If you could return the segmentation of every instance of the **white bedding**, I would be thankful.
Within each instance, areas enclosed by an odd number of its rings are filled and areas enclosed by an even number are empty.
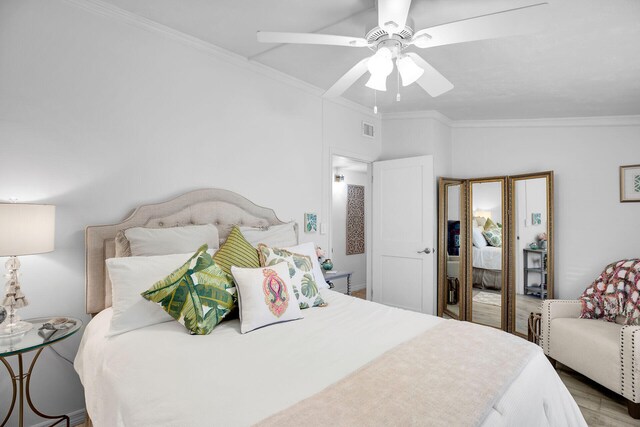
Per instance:
[[[481,248],[472,245],[472,267],[490,270],[502,270],[502,248],[498,247],[488,246]]]
[[[109,328],[112,309],[103,310],[87,326],[74,364],[84,386],[88,413],[96,426],[177,426],[250,425],[320,391],[400,343],[445,320],[436,317],[393,308],[361,300],[323,289],[322,294],[329,307],[304,310],[305,319],[266,327],[244,335],[240,334],[238,320],[223,322],[209,336],[190,336],[178,322],[167,322],[109,338],[103,337]],[[576,404],[540,350],[498,401],[483,426],[586,426]]]

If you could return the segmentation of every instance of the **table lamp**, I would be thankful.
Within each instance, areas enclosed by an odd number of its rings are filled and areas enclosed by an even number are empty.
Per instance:
[[[5,265],[7,272],[6,294],[3,300],[0,300],[7,310],[7,316],[5,320],[0,326],[0,337],[14,336],[26,332],[32,328],[31,323],[21,321],[15,310],[27,306],[28,302],[20,287],[18,270],[21,266],[17,256],[38,254],[54,251],[55,221],[55,206],[50,205],[11,203],[0,203],[0,257],[10,257]]]

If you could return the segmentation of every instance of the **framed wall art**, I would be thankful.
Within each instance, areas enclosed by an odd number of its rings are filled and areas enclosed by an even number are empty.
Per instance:
[[[640,202],[640,163],[635,165],[620,166],[620,202]]]

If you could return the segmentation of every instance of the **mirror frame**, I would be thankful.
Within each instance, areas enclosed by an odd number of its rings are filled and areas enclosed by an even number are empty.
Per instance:
[[[447,316],[454,319],[460,320],[465,318],[466,302],[466,248],[468,240],[466,235],[467,223],[466,219],[467,207],[467,202],[466,198],[467,190],[467,180],[463,179],[448,178],[440,177],[438,188],[439,195],[438,218],[438,292],[437,315],[440,317]],[[447,231],[448,192],[447,191],[448,187],[453,185],[460,185],[460,198],[459,205],[461,230],[460,231],[461,240],[460,263],[461,267],[459,273],[460,278],[459,299],[459,314],[457,315],[448,310],[446,305],[447,285],[446,279],[447,265],[446,237]]]
[[[527,335],[516,331],[516,257],[514,252],[516,248],[516,227],[514,215],[512,213],[516,210],[515,189],[516,182],[528,179],[546,178],[547,217],[548,221],[547,232],[548,237],[547,244],[547,299],[554,299],[554,293],[555,273],[554,266],[555,251],[554,222],[554,171],[546,171],[541,172],[508,176],[509,188],[509,209],[510,213],[509,220],[509,235],[511,236],[509,240],[509,253],[514,253],[514,256],[510,257],[509,264],[509,319],[508,332],[512,333],[523,338],[527,339]]]
[[[509,257],[510,249],[508,245],[505,249],[505,242],[509,242],[509,226],[505,222],[505,218],[509,218],[509,200],[508,176],[497,176],[491,177],[472,179],[468,179],[468,195],[466,211],[467,213],[467,229],[472,229],[471,221],[473,220],[473,183],[502,182],[502,192],[501,197],[503,217],[502,222],[503,241],[502,262],[501,313],[500,329],[506,331],[509,323],[508,314],[509,316],[508,297],[509,290],[508,286],[509,280],[508,281]],[[465,283],[466,297],[466,320],[474,323],[472,312],[473,286],[472,282],[473,272],[472,262],[466,264],[466,278],[469,283]],[[472,244],[467,244],[466,247],[466,258],[472,261]],[[467,234],[468,243],[471,242],[471,238]],[[482,325],[491,327],[493,326],[477,323]]]

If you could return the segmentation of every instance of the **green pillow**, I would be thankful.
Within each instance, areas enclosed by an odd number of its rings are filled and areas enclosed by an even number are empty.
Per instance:
[[[235,266],[245,268],[260,268],[260,262],[257,250],[244,238],[238,227],[234,226],[226,240],[212,258],[218,266],[227,274],[231,276],[231,266]]]
[[[498,247],[502,247],[502,230],[497,227],[493,227],[495,228],[487,229],[482,233],[486,240],[490,246]]]
[[[487,219],[485,224],[484,226],[484,230],[489,230],[493,228],[498,228],[498,227],[490,218],[488,219]]]
[[[146,299],[160,304],[166,312],[183,325],[193,334],[202,335],[209,334],[215,327],[232,309],[236,303],[236,290],[232,277],[224,272],[216,264],[207,252],[207,244],[199,248],[195,254],[181,266],[164,279],[157,282],[149,289],[140,294]]]

